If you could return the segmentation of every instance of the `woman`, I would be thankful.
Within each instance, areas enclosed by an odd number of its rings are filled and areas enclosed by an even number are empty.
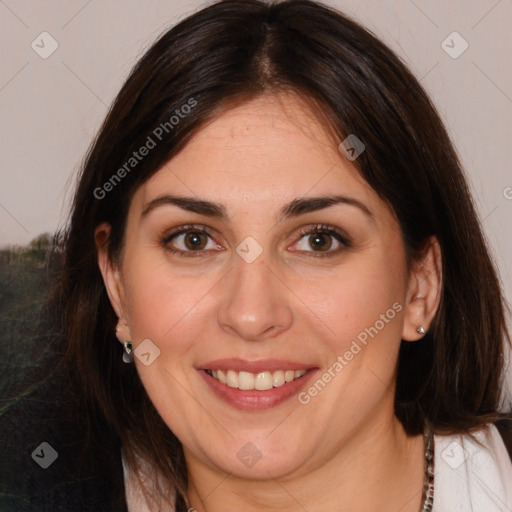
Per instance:
[[[109,468],[104,510],[295,510],[492,511],[512,509],[512,465],[497,427],[506,435],[499,404],[503,375],[504,343],[509,343],[500,288],[461,168],[438,114],[416,79],[389,49],[363,28],[332,9],[310,0],[274,2],[225,0],[197,12],[164,34],[143,56],[121,90],[84,162],[64,243],[65,268],[52,304],[65,353],[63,364],[72,385],[76,413],[88,433],[81,460]]]

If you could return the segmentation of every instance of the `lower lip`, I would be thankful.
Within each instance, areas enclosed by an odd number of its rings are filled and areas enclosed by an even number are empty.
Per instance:
[[[220,398],[232,406],[240,409],[249,410],[262,410],[271,408],[279,405],[298,393],[317,372],[317,369],[311,369],[303,376],[281,386],[266,390],[261,391],[255,390],[242,390],[230,387],[222,383],[208,374],[205,370],[199,370],[200,374],[212,391]]]

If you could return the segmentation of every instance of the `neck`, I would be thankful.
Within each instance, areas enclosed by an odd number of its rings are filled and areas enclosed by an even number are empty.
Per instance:
[[[242,510],[250,512],[263,510],[286,512],[301,510],[316,512],[331,510],[370,512],[377,510],[385,511],[418,512],[421,504],[424,473],[424,444],[423,435],[408,437],[400,423],[394,416],[387,421],[374,422],[371,426],[360,430],[323,464],[304,474],[294,472],[284,478],[253,481],[222,473],[194,458],[190,453],[186,454],[189,471],[189,499],[197,512],[232,512]]]

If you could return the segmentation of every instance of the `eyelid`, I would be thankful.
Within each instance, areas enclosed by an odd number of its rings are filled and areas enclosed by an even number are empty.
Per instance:
[[[193,224],[187,224],[178,227],[170,231],[166,232],[162,237],[162,241],[168,241],[174,237],[188,232],[198,232],[206,234],[209,236],[215,236],[216,234],[213,230],[203,225]]]

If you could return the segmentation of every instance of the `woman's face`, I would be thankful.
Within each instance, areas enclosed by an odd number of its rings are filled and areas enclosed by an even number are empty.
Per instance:
[[[214,470],[257,479],[305,473],[324,466],[359,436],[376,437],[394,421],[393,406],[396,359],[401,339],[415,340],[417,327],[430,321],[422,301],[430,281],[407,271],[404,244],[399,226],[388,207],[358,174],[350,161],[339,152],[310,112],[293,96],[264,96],[224,113],[205,128],[174,158],[136,191],[129,209],[121,268],[110,265],[102,248],[99,262],[118,318],[121,336],[132,341],[137,368],[147,393],[164,421],[182,442],[189,462]],[[101,225],[98,234],[109,229]]]

